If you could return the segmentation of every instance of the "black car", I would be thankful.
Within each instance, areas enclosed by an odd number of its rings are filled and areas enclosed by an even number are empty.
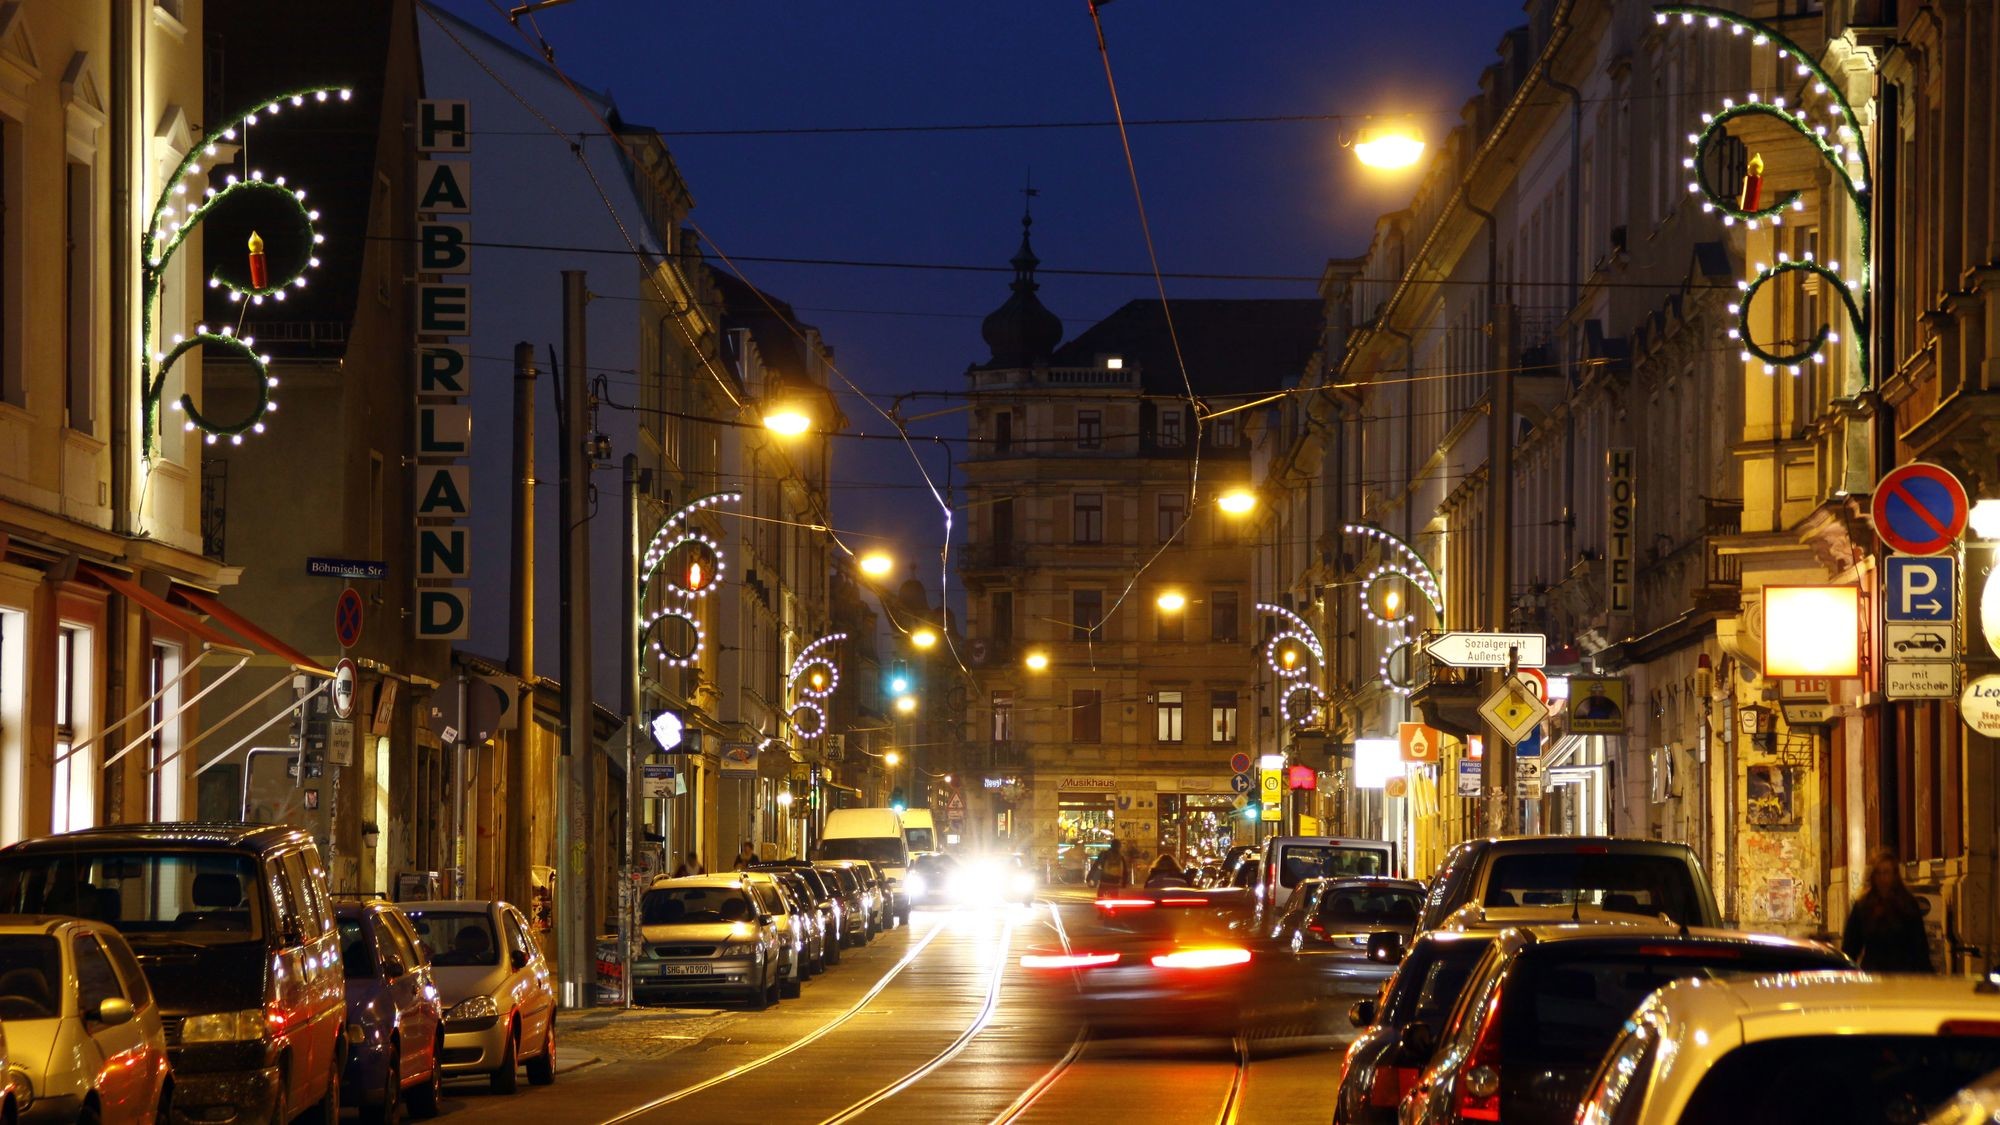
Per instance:
[[[1438,930],[1420,935],[1407,951],[1380,1000],[1366,999],[1355,1002],[1349,1009],[1350,1021],[1363,1032],[1348,1048],[1335,1098],[1334,1125],[1395,1125],[1398,1105],[1426,1065],[1445,1022],[1476,965],[1495,936],[1493,932]]]
[[[1278,917],[1270,938],[1291,952],[1323,998],[1339,1004],[1376,995],[1395,971],[1397,962],[1414,933],[1424,888],[1414,881],[1382,877],[1323,877],[1299,881],[1286,910]]]
[[[1711,889],[1691,848],[1684,844],[1616,837],[1528,836],[1468,840],[1450,849],[1430,885],[1418,930],[1437,929],[1467,904],[1501,908],[1520,907],[1584,906],[1644,917],[1664,917],[1693,926],[1719,927],[1722,920]]]
[[[305,1111],[326,1122],[338,1119],[346,1055],[344,983],[333,904],[317,845],[307,833],[288,827],[231,823],[109,825],[20,843],[0,851],[0,913],[76,915],[116,926],[136,954],[162,1010],[174,1080],[173,1112],[176,1122],[256,1120],[286,1123]]]
[[[336,903],[335,914],[340,934],[349,1030],[349,1048],[343,1101],[361,1107],[363,1121],[393,1121],[404,1102],[420,1118],[438,1114],[442,1081],[443,1017],[427,954],[406,916],[394,904],[378,899],[344,898]]]
[[[841,919],[839,933],[841,945],[864,946],[871,939],[873,931],[869,916],[869,906],[864,886],[859,875],[845,861],[826,861],[813,864],[813,869],[825,882],[840,904]]]
[[[778,869],[800,880],[804,890],[818,910],[825,939],[824,962],[829,965],[839,963],[841,949],[846,943],[846,910],[843,902],[829,882],[829,874],[803,860],[784,860],[766,864],[752,865],[752,870]]]

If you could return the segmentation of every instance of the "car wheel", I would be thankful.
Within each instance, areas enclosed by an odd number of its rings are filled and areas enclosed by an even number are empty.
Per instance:
[[[506,1038],[504,1052],[499,1065],[489,1075],[490,1090],[495,1094],[512,1095],[518,1090],[518,1026],[513,1026]]]
[[[782,993],[781,975],[774,966],[772,975],[765,988],[763,1006],[767,1008],[779,1003]]]
[[[847,944],[847,936],[844,932],[835,939],[827,944],[824,959],[828,966],[837,965],[841,960],[843,947]]]
[[[379,1105],[364,1104],[360,1106],[360,1118],[371,1125],[393,1125],[398,1119],[401,1106],[399,1064],[399,1044],[392,1040],[389,1050],[389,1058],[385,1066],[384,1082]]]
[[[314,1125],[337,1125],[341,1115],[340,1093],[341,1089],[341,1079],[344,1069],[344,1060],[337,1052],[333,1067],[328,1077],[325,1093],[304,1117]]]
[[[441,1111],[442,1075],[441,1057],[443,1048],[442,1039],[434,1042],[429,1077],[425,1082],[410,1089],[407,1095],[407,1105],[414,1116],[422,1118],[433,1118]]]
[[[795,973],[784,978],[779,982],[780,993],[783,998],[798,998],[802,993],[802,981],[799,974]]]
[[[99,1104],[93,1099],[85,1102],[76,1120],[78,1125],[99,1125],[102,1119]],[[15,1115],[10,1112],[7,1119],[11,1121],[15,1119]]]
[[[552,1014],[547,1025],[542,1050],[535,1056],[526,1061],[527,1076],[531,1085],[540,1086],[552,1085],[555,1080],[555,1066],[557,1058],[557,1051],[554,1027],[555,1020]]]

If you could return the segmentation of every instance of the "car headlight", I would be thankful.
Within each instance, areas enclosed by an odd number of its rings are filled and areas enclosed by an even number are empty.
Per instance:
[[[755,954],[760,946],[753,940],[743,942],[731,942],[725,943],[718,947],[716,956],[723,958],[727,958],[751,956]]]
[[[446,1014],[446,1021],[455,1021],[494,1017],[499,1014],[498,1005],[492,997],[484,994],[471,997],[453,1006]]]
[[[13,1066],[8,1069],[8,1076],[14,1088],[16,1108],[18,1112],[25,1113],[31,1106],[35,1097],[35,1092],[30,1074],[26,1069],[20,1066]]]
[[[259,1008],[189,1016],[182,1025],[181,1038],[183,1043],[209,1043],[250,1041],[262,1038],[268,1033],[264,1009]]]
[[[920,896],[926,893],[927,885],[925,878],[918,874],[912,874],[907,877],[905,885],[908,893],[913,897]]]
[[[1012,887],[1016,894],[1027,894],[1032,892],[1034,888],[1034,881],[1032,876],[1023,872],[1015,874],[1012,880]]]

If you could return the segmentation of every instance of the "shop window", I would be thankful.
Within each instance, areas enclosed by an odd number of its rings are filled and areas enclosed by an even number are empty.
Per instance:
[[[176,679],[181,675],[181,659],[179,647],[156,642],[152,647],[148,692],[153,699],[149,725],[156,728],[148,738],[148,819],[157,822],[182,820],[182,783],[184,763],[179,760],[181,721],[175,714],[181,707],[182,690]]]
[[[1211,692],[1211,710],[1210,741],[1219,744],[1234,744],[1238,737],[1238,693],[1234,690]]]
[[[1179,690],[1163,690],[1155,692],[1156,721],[1156,739],[1163,743],[1180,743],[1184,741],[1184,693]]]
[[[91,691],[89,679],[91,641],[89,629],[65,623],[59,627],[57,639],[54,762],[51,795],[51,833],[61,833],[94,826],[96,747],[76,748],[77,743],[88,736],[86,725]]]
[[[1073,689],[1071,701],[1071,741],[1079,743],[1099,743],[1102,739],[1102,710],[1101,691],[1096,689]]]

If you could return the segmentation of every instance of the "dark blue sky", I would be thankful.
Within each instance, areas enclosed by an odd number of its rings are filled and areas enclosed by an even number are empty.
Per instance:
[[[627,118],[663,130],[1108,120],[1110,102],[1085,0],[902,2],[576,0],[537,17],[559,65],[581,84],[611,93]],[[878,135],[669,137],[710,241],[729,254],[1003,265],[1018,243],[1022,183],[1031,168],[1037,189],[1035,246],[1045,266],[1143,270],[1148,260],[1116,131],[1093,128]],[[1291,0],[1281,3],[1117,0],[1101,9],[1127,118],[1416,112],[1433,141],[1452,124],[1503,31],[1525,19],[1515,0]],[[1317,275],[1327,257],[1360,253],[1377,214],[1406,204],[1416,177],[1369,174],[1338,146],[1339,125],[1316,122],[1134,128],[1133,147],[1162,266],[1167,271]],[[745,274],[823,329],[845,374],[881,401],[905,390],[961,390],[965,365],[986,359],[978,320],[1006,297],[1005,275],[744,263]],[[835,446],[835,514],[842,527],[892,536],[898,553],[935,553],[939,531],[906,451],[887,442],[844,441]],[[1042,295],[1072,336],[1127,300],[1154,295],[1151,279],[1044,277]],[[1173,296],[1312,296],[1312,285],[1170,280]],[[519,44],[493,7],[478,0],[448,0],[450,8]],[[877,434],[887,427],[861,400],[844,400],[852,427]],[[927,428],[950,437],[963,434],[963,419],[950,415]],[[908,413],[951,405],[931,399],[910,405]]]

